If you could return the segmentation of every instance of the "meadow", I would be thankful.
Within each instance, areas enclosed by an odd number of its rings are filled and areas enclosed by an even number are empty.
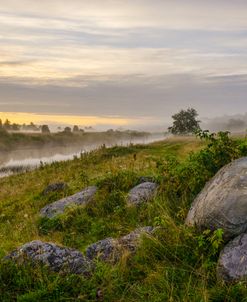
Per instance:
[[[213,135],[202,131],[197,137],[176,137],[147,145],[118,146],[110,148],[103,147],[85,154],[73,160],[45,165],[36,170],[0,179],[0,254],[1,258],[17,247],[29,241],[39,239],[78,249],[83,252],[89,244],[108,237],[118,238],[141,226],[157,226],[154,236],[146,236],[135,255],[124,255],[118,263],[114,265],[98,261],[94,272],[90,278],[76,275],[65,276],[61,274],[50,272],[46,267],[30,265],[19,266],[8,261],[2,261],[0,265],[0,291],[1,301],[155,301],[223,301],[247,301],[247,283],[243,282],[228,284],[218,280],[216,274],[216,263],[222,243],[221,234],[217,231],[201,235],[195,229],[184,226],[184,222],[191,203],[210,178],[223,166],[232,160],[247,155],[247,141],[243,138],[231,138],[226,132]],[[39,211],[45,205],[81,190],[90,185],[96,185],[99,189],[95,200],[84,207],[80,206],[69,209],[63,214],[53,219],[40,218]],[[136,207],[128,207],[125,200],[129,190],[138,183],[143,176],[159,184],[158,194],[152,201]],[[52,192],[47,195],[41,194],[47,185],[56,182],[66,182],[69,188],[60,192]]]

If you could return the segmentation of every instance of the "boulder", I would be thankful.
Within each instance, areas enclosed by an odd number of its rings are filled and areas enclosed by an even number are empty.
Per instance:
[[[78,205],[85,205],[90,202],[93,198],[97,190],[98,189],[94,186],[87,188],[80,192],[68,197],[62,199],[45,206],[45,207],[41,209],[40,214],[42,217],[53,218],[58,215],[63,213],[65,209],[69,206]]]
[[[233,240],[228,243],[222,251],[219,258],[217,269],[217,273],[219,278],[225,281],[238,281],[243,279],[247,280],[247,234],[242,234],[237,237]]]
[[[140,243],[141,237],[144,234],[150,234],[154,231],[153,227],[148,226],[146,227],[139,228],[128,234],[118,239],[108,238],[99,241],[89,246],[86,251],[86,255],[89,259],[93,260],[94,259],[98,259],[104,261],[116,263],[121,257],[125,253],[123,252],[127,251],[132,254],[135,253]]]
[[[35,264],[42,264],[48,266],[52,271],[66,273],[80,274],[87,275],[92,271],[93,267],[92,262],[84,256],[83,256],[81,252],[70,248],[61,247],[53,243],[44,242],[37,240],[25,244],[14,251],[4,258],[7,260],[12,260],[19,264],[23,264],[27,261],[31,261]]]
[[[50,184],[42,191],[43,195],[46,195],[52,192],[57,192],[65,190],[67,188],[68,188],[67,184],[63,182],[60,182],[56,183]]]
[[[221,169],[208,183],[202,191],[197,197],[193,203],[186,220],[186,224],[198,227],[200,229],[209,229],[214,230],[220,228],[222,228],[224,232],[224,236],[227,240],[247,231],[247,157],[245,157],[232,162]]]
[[[144,182],[140,184],[131,189],[128,195],[128,203],[132,205],[138,205],[144,202],[146,202],[153,198],[154,196],[158,185],[156,183],[150,182]]]

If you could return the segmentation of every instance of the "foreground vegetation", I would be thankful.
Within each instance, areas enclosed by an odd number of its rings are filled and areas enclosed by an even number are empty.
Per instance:
[[[184,226],[184,220],[192,201],[208,180],[225,164],[236,158],[247,155],[247,141],[228,138],[228,133],[220,133],[217,137],[201,131],[198,139],[192,138],[170,139],[165,141],[144,146],[140,145],[127,147],[101,148],[71,161],[46,165],[37,170],[0,180],[0,256],[2,257],[18,246],[35,239],[54,242],[83,251],[89,244],[107,237],[119,237],[141,226],[149,225],[158,227],[154,237],[146,237],[135,256],[125,255],[118,264],[113,265],[97,262],[94,274],[89,278],[74,275],[68,276],[49,272],[45,267],[35,267],[31,264],[22,267],[6,262],[0,263],[0,291],[1,301],[196,301],[247,301],[247,286],[245,282],[227,285],[217,280],[215,268],[218,255],[222,242],[222,233],[218,231],[211,233],[198,234],[195,230]],[[85,207],[79,207],[68,210],[58,218],[50,220],[40,219],[38,213],[43,206],[95,183],[99,188],[96,200]],[[140,177],[146,177],[160,183],[159,193],[153,201],[134,208],[126,206],[126,194],[132,187],[140,182]],[[68,184],[68,190],[54,193],[45,196],[41,193],[47,184],[62,180]]]

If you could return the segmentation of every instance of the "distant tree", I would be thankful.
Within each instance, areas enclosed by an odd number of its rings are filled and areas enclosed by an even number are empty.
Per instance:
[[[0,118],[0,129],[4,128],[3,127],[2,120]]]
[[[169,127],[168,130],[173,134],[183,135],[190,134],[197,130],[200,130],[200,124],[199,126],[200,121],[196,119],[198,115],[197,111],[193,108],[189,108],[186,110],[182,110],[176,114],[172,115],[173,121],[173,126]]]
[[[71,128],[69,127],[65,127],[64,130],[65,133],[71,133]]]
[[[79,132],[80,130],[78,126],[76,125],[74,125],[73,130],[73,132]]]
[[[41,128],[41,132],[45,134],[46,134],[50,133],[50,129],[49,129],[48,125],[42,125]]]
[[[11,122],[7,119],[6,119],[3,125],[4,129],[7,130],[11,130]]]
[[[13,123],[11,129],[14,131],[19,131],[20,129],[20,125],[19,124]]]

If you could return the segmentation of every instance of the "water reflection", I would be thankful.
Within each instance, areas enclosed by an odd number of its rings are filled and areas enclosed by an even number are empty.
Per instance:
[[[102,146],[102,142],[100,143],[74,147],[55,147],[51,148],[31,149],[26,149],[13,151],[8,153],[4,152],[0,153],[0,177],[4,177],[9,176],[13,174],[24,172],[32,170],[42,165],[60,161],[72,160],[75,156],[79,157],[83,153],[96,149]],[[158,136],[151,136],[147,138],[137,139],[134,141],[121,141],[117,143],[115,142],[111,144],[105,144],[107,148],[115,145],[129,145],[130,143],[135,144],[145,144],[163,139],[164,139],[164,136],[160,135]]]

